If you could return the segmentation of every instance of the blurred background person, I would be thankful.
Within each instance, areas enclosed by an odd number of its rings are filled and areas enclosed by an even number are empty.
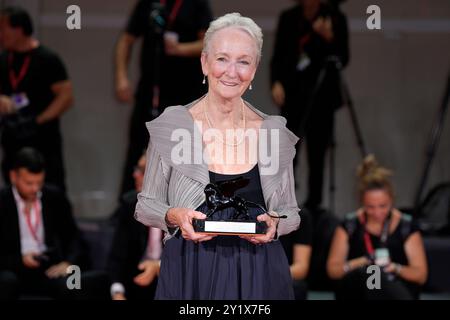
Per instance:
[[[12,186],[4,188],[0,193],[0,299],[18,299],[22,294],[43,295],[59,298],[68,298],[69,291],[66,284],[67,268],[72,264],[83,266],[86,257],[80,232],[72,215],[71,207],[65,195],[58,188],[44,185],[45,173],[43,156],[37,151],[31,148],[24,148],[19,151],[10,174]]]
[[[394,190],[389,178],[391,174],[389,170],[379,166],[373,155],[369,155],[358,169],[359,185],[359,194],[362,207],[354,213],[348,215],[342,225],[336,229],[330,250],[327,266],[327,270],[331,279],[340,280],[337,285],[336,299],[419,299],[420,286],[424,284],[427,278],[427,262],[422,237],[415,223],[411,220],[411,216],[402,213],[394,207]],[[370,275],[366,271],[366,266],[375,264],[381,267],[381,290],[370,290],[367,286],[367,280]]]
[[[122,102],[131,103],[133,99],[132,88],[128,75],[128,64],[132,49],[139,37],[143,39],[140,61],[140,79],[134,97],[134,108],[131,116],[129,132],[129,142],[121,189],[122,194],[132,189],[134,184],[132,178],[133,168],[148,143],[148,134],[144,123],[150,121],[160,114],[165,107],[173,105],[181,105],[186,104],[206,92],[206,86],[201,71],[199,59],[203,44],[204,33],[213,17],[207,0],[139,0],[132,13],[125,30],[119,38],[115,51],[115,85],[117,98]]]
[[[349,57],[348,32],[346,18],[339,10],[318,0],[297,0],[297,5],[280,13],[271,63],[271,89],[272,97],[276,105],[281,108],[281,115],[287,119],[287,127],[297,135],[306,138],[306,147],[309,171],[307,200],[303,205],[311,210],[314,219],[314,212],[318,211],[322,201],[323,177],[325,154],[333,132],[334,112],[341,105],[341,101],[337,69],[329,61],[330,57],[336,57],[344,67],[348,62]],[[294,166],[296,165],[301,143],[297,145],[297,151]],[[323,79],[318,80],[321,71],[325,72]]]
[[[149,300],[153,299],[156,288],[160,264],[160,257],[162,250],[162,239],[163,235],[160,229],[146,226],[135,220],[134,213],[137,202],[137,195],[142,189],[143,180],[145,171],[146,159],[145,155],[142,155],[134,169],[133,177],[135,182],[135,188],[123,195],[119,206],[116,210],[113,216],[116,224],[109,260],[108,267],[112,282],[111,289],[111,296],[113,300],[137,299],[142,299]]]
[[[287,235],[281,236],[280,239],[286,254],[290,267],[290,271],[293,281],[295,300],[307,300],[307,292],[308,288],[306,280],[310,266],[313,240],[313,227],[310,214],[307,209],[303,209],[300,214],[301,218],[301,227]]]
[[[71,82],[68,78],[65,66],[58,55],[48,48],[40,44],[38,40],[33,37],[33,23],[28,12],[19,7],[6,7],[0,11],[0,44],[3,50],[0,56],[0,103],[1,143],[3,150],[2,169],[4,180],[9,183],[9,173],[14,155],[24,146],[30,146],[40,151],[45,159],[46,182],[52,183],[65,191],[65,176],[63,158],[63,148],[60,127],[60,118],[72,104],[73,98]]]

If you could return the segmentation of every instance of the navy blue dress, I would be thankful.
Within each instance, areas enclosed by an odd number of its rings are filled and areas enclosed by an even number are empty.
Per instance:
[[[161,259],[161,269],[155,299],[167,299],[212,300],[216,299],[231,300],[239,300],[244,299],[257,300],[294,299],[292,283],[288,262],[280,241],[275,241],[261,245],[255,245],[237,236],[218,236],[209,241],[196,244],[192,241],[185,240],[179,231],[174,237],[167,241]],[[241,176],[250,178],[250,183],[235,193],[249,201],[255,202],[265,207],[261,186],[258,167],[256,165],[249,171],[240,175],[210,173],[210,181],[214,182],[232,179]],[[236,211],[232,207],[216,212],[213,216],[214,220],[231,219]],[[253,218],[265,212],[258,208],[250,208],[250,214]],[[207,207],[205,202],[195,210],[206,213]]]

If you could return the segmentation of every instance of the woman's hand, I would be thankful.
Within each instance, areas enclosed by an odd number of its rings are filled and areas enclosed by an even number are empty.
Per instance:
[[[190,240],[196,242],[201,242],[211,240],[215,236],[207,235],[195,232],[192,225],[192,219],[206,219],[206,215],[201,212],[190,209],[184,208],[172,208],[167,212],[166,219],[169,225],[170,225],[179,227],[182,233],[183,239]]]
[[[371,261],[365,256],[360,256],[362,257],[352,259],[347,262],[349,269],[348,271],[354,270],[360,268],[367,266],[371,264]]]
[[[390,262],[388,265],[383,268],[383,271],[387,273],[393,273],[397,275],[399,275],[400,271],[402,267],[401,265],[393,262]]]
[[[261,222],[264,221],[267,225],[267,231],[265,234],[255,235],[247,235],[239,236],[242,238],[247,240],[256,245],[261,244],[267,243],[273,241],[274,238],[276,233],[278,221],[267,214],[266,213],[264,214],[257,216],[257,220]]]

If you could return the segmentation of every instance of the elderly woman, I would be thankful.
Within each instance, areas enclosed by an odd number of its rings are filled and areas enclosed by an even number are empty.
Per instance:
[[[348,214],[342,225],[336,229],[328,258],[327,269],[330,278],[339,280],[336,299],[409,299],[418,298],[420,285],[425,283],[427,276],[427,266],[425,252],[422,238],[417,226],[411,221],[411,217],[394,208],[394,194],[393,187],[389,179],[390,173],[387,169],[380,167],[373,156],[368,156],[358,170],[359,182],[359,190],[362,207],[354,213]],[[371,264],[380,266],[379,290],[370,290],[367,285],[369,276],[374,272],[367,272],[366,267]],[[377,285],[375,279],[372,284]]]
[[[168,107],[161,116],[147,124],[150,136],[143,190],[139,195],[135,218],[146,225],[157,227],[166,232],[164,251],[161,260],[161,270],[156,295],[156,299],[293,299],[293,292],[287,259],[278,237],[297,229],[300,221],[295,193],[292,163],[298,138],[285,127],[285,119],[278,116],[269,116],[259,111],[243,100],[242,96],[251,86],[261,56],[262,40],[262,31],[252,20],[235,13],[223,16],[212,22],[205,36],[204,48],[201,57],[202,69],[209,86],[207,95],[185,106]],[[267,224],[266,234],[239,236],[215,236],[195,232],[192,223],[192,219],[205,219],[206,207],[204,189],[208,183],[232,179],[238,177],[249,178],[249,184],[237,191],[237,195],[260,205],[264,210],[251,208],[248,215]],[[233,218],[234,208],[226,208],[213,214],[212,219],[223,220]]]

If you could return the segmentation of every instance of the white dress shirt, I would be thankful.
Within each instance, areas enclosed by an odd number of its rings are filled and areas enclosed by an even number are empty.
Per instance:
[[[39,191],[37,198],[32,205],[29,213],[29,218],[27,218],[27,214],[25,208],[25,202],[21,197],[15,187],[12,187],[17,209],[19,220],[21,254],[24,255],[32,252],[40,254],[48,250],[45,244],[43,218],[42,211],[41,193]]]

